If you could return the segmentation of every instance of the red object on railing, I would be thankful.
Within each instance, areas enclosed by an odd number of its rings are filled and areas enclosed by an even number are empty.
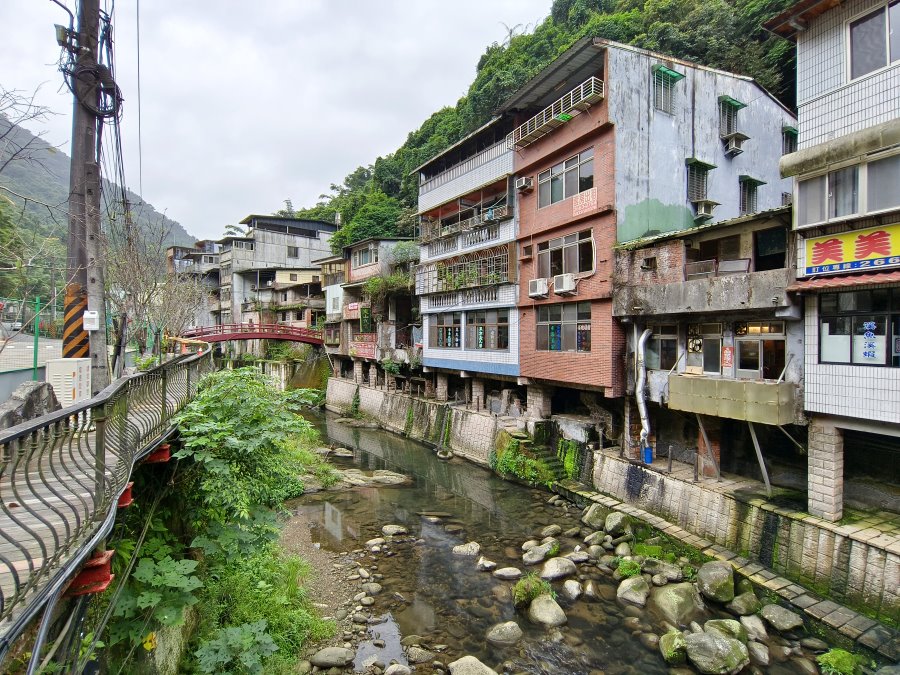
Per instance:
[[[127,483],[125,489],[119,497],[117,504],[117,508],[125,508],[131,505],[134,501],[132,493],[132,488],[135,482],[131,482]]]
[[[171,444],[165,443],[159,446],[152,452],[145,457],[143,461],[144,464],[167,463],[171,458]]]
[[[107,589],[115,577],[111,573],[111,560],[115,551],[111,548],[96,554],[85,563],[82,568],[70,583],[65,594],[66,598],[99,593]]]
[[[236,339],[277,339],[319,344],[323,344],[323,331],[318,329],[277,324],[266,324],[245,323],[241,324],[225,324],[191,329],[183,332],[182,337],[203,339],[208,342],[218,342]]]

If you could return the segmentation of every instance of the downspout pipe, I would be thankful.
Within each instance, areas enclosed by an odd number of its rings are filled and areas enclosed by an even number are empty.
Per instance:
[[[641,451],[649,445],[648,441],[650,432],[649,419],[645,397],[646,378],[645,351],[646,340],[652,335],[652,331],[648,328],[643,331],[637,343],[637,380],[635,388],[635,396],[641,422],[640,443]]]

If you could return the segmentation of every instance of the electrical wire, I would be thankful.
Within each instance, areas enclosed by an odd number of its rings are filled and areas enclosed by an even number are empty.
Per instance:
[[[142,176],[142,137],[141,114],[141,78],[140,23],[140,0],[136,0],[136,42],[137,64],[137,110],[138,132],[138,162],[139,194],[143,195]]]

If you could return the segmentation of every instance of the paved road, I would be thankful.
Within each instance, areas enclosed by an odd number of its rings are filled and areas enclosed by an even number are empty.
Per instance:
[[[34,336],[19,333],[3,346],[1,340],[2,351],[0,351],[0,371],[6,371],[32,367],[34,356]],[[40,337],[38,351],[38,365],[42,367],[47,359],[62,358],[62,340]]]

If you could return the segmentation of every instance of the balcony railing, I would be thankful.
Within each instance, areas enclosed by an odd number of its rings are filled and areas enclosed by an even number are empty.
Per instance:
[[[598,78],[591,77],[520,126],[515,129],[507,138],[508,147],[521,148],[531,144],[568,121],[588,108],[593,104],[602,100],[604,96],[604,82]]]
[[[771,425],[780,425],[793,423],[797,385],[790,382],[763,381],[700,377],[688,377],[670,373],[668,381],[669,389],[668,407],[675,410]]]
[[[497,143],[439,174],[421,182],[419,190],[420,194],[430,191],[498,157],[509,151],[509,146],[505,140]]]
[[[484,209],[480,213],[461,221],[447,223],[435,218],[422,218],[420,222],[420,242],[426,243],[442,237],[470,231],[476,228],[494,223],[512,217],[512,209],[505,204]]]
[[[489,249],[485,249],[446,260],[422,265],[418,268],[416,276],[416,293],[420,295],[424,294],[437,293],[508,283],[512,277],[509,267],[509,250],[507,246],[496,246]]]
[[[718,260],[714,259],[693,262],[685,264],[685,280],[745,273],[750,271],[750,258],[741,258],[743,259],[723,260]]]

